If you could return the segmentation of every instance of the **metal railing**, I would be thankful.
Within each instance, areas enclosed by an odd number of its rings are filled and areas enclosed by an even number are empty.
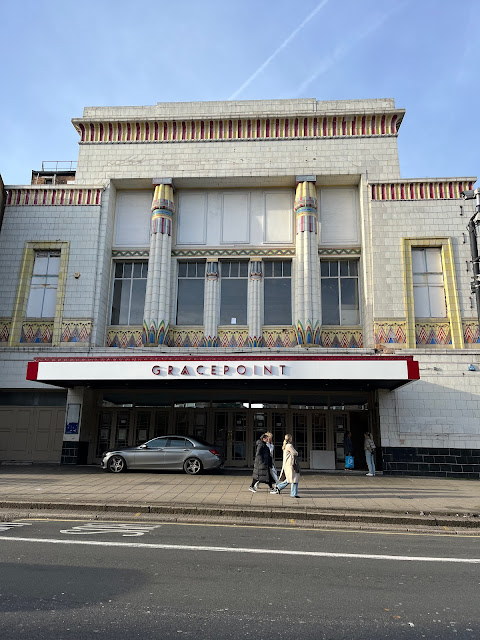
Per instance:
[[[42,161],[42,172],[48,172],[71,171],[76,171],[77,161]]]

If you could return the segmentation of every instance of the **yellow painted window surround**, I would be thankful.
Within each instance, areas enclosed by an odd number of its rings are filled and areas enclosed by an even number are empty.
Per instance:
[[[26,313],[33,271],[36,251],[60,251],[60,262],[55,311],[55,315],[53,319],[53,327],[52,346],[59,345],[61,337],[61,326],[63,315],[63,308],[65,296],[67,270],[69,254],[69,243],[57,241],[44,241],[40,242],[27,242],[24,251],[20,271],[9,340],[9,345],[19,345],[22,327],[26,320]]]
[[[464,347],[463,333],[453,254],[451,239],[445,237],[433,238],[402,238],[402,250],[404,265],[404,289],[406,316],[406,334],[407,348],[416,348],[415,327],[415,319],[412,262],[412,248],[440,248],[441,252],[443,276],[447,309],[447,319],[449,323],[452,337],[452,348],[459,349]]]

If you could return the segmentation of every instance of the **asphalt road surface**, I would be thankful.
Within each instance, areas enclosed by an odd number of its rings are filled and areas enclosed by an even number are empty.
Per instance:
[[[480,538],[466,536],[329,531],[252,527],[143,523],[133,521],[121,523],[71,520],[26,520],[0,524],[0,637],[6,639],[105,639],[236,638],[356,640],[437,638],[474,639],[480,638]]]

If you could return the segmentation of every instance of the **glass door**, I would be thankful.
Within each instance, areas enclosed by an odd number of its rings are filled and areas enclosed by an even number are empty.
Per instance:
[[[292,427],[293,447],[297,450],[300,464],[302,468],[309,468],[308,449],[308,444],[307,439],[308,433],[307,424],[308,412],[294,412],[292,416]]]
[[[270,414],[269,426],[268,430],[272,432],[273,436],[273,443],[275,447],[274,454],[276,466],[279,473],[283,462],[283,455],[282,446],[284,437],[288,431],[287,426],[287,411],[272,411]]]
[[[335,451],[336,469],[343,469],[345,465],[344,440],[345,435],[348,430],[348,413],[334,412],[333,417],[334,447]]]
[[[247,466],[247,412],[234,410],[230,413],[231,423],[228,434],[227,457],[225,464],[233,466]]]

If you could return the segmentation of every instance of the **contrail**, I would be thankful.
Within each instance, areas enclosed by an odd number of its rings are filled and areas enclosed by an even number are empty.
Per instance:
[[[228,99],[233,100],[259,75],[282,50],[286,47],[305,26],[309,22],[310,22],[317,13],[327,4],[329,0],[322,0],[317,6],[304,20],[284,41],[267,59],[246,81],[242,86],[231,95]]]
[[[386,13],[353,38],[349,36],[345,41],[334,48],[333,52],[324,57],[316,71],[299,86],[296,96],[300,96],[309,85],[316,79],[328,71],[340,60],[347,56],[354,47],[360,42],[380,28],[381,25],[394,13],[409,2],[404,2],[397,6],[392,10]]]

